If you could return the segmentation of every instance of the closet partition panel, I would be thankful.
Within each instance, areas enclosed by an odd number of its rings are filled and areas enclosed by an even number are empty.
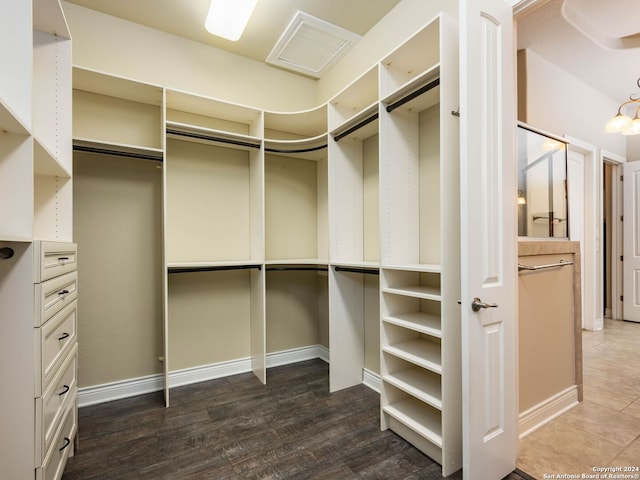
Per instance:
[[[371,308],[370,295],[371,285],[377,286],[379,259],[379,174],[378,69],[377,65],[361,76],[330,100],[329,105],[330,138],[329,149],[330,258],[332,267],[329,280],[330,320],[330,390],[334,391],[362,383],[365,365],[369,364],[374,375],[379,375],[379,363],[376,358],[367,360],[367,352],[379,350],[378,335],[367,335],[374,327],[377,332],[379,319],[378,308]],[[375,345],[367,347],[372,341]]]

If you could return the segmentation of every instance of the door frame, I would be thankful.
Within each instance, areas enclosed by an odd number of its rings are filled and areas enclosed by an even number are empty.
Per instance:
[[[583,203],[584,227],[584,245],[582,246],[584,270],[581,275],[583,285],[584,297],[582,301],[583,310],[582,315],[583,320],[582,327],[587,330],[596,331],[602,329],[603,325],[602,299],[603,291],[603,257],[601,245],[601,225],[603,217],[602,182],[602,160],[598,153],[597,147],[574,137],[566,135],[564,136],[569,142],[567,149],[584,155],[584,199]],[[576,213],[574,209],[569,204],[569,214]]]
[[[601,149],[599,157],[600,169],[601,173],[605,163],[613,166],[611,188],[612,188],[611,197],[612,195],[611,215],[614,222],[612,226],[611,272],[612,316],[613,319],[623,319],[623,302],[621,298],[623,294],[623,264],[621,260],[623,253],[623,191],[622,184],[620,179],[623,171],[623,164],[626,163],[626,157]],[[604,213],[603,205],[604,201],[604,197],[602,194],[600,223],[602,224]],[[604,262],[604,253],[603,251],[602,262]]]

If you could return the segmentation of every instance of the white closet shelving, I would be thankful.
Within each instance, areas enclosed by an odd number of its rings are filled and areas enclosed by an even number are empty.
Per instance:
[[[262,136],[264,116],[260,110],[167,89],[165,123],[167,150],[165,167],[166,267],[169,274],[166,312],[166,336],[168,344],[165,353],[166,385],[172,372],[201,364],[210,364],[250,355],[252,369],[262,382],[266,381],[265,358],[265,277],[262,265],[264,261],[264,170]],[[177,361],[187,350],[194,331],[199,331],[203,338],[209,339],[209,347],[194,350],[213,350],[213,354],[192,357],[191,363]],[[239,297],[214,295],[210,289],[220,289],[227,281],[237,286]],[[229,317],[223,312],[231,312],[239,307],[243,313],[234,320],[238,328],[231,332],[226,326]],[[199,293],[186,290],[194,275],[211,288],[202,288]],[[206,323],[188,311],[199,311],[213,312]],[[235,352],[226,350],[230,343],[238,347]],[[183,299],[190,294],[190,306],[185,306]],[[243,347],[248,336],[249,352]],[[230,338],[218,334],[224,330]]]
[[[327,159],[327,128],[326,105],[316,109],[292,113],[264,112],[265,180],[265,259],[267,263],[294,264],[328,264],[327,219]]]
[[[0,199],[3,205],[0,215],[0,302],[3,307],[3,320],[0,324],[0,360],[4,366],[0,375],[0,380],[5,387],[0,398],[0,408],[6,413],[0,421],[3,438],[0,442],[0,462],[3,476],[18,480],[38,478],[60,479],[68,456],[73,454],[77,424],[75,306],[73,273],[55,278],[66,272],[54,266],[64,263],[73,270],[67,254],[44,255],[44,265],[39,253],[47,250],[39,240],[49,240],[48,245],[67,248],[72,238],[71,217],[72,200],[71,129],[71,40],[59,0],[9,0],[0,4],[0,28],[8,35],[0,50],[0,63],[6,74],[0,75]]]
[[[329,131],[329,209],[331,270],[329,279],[330,339],[330,390],[334,391],[362,383],[367,361],[367,347],[368,330],[379,329],[379,308],[367,298],[373,281],[377,292],[379,267],[379,174],[378,69],[376,65],[358,78],[330,100],[328,105]],[[369,361],[372,372],[377,375],[379,371],[379,363],[376,358]]]
[[[443,465],[443,475],[447,476],[461,467],[461,394],[459,285],[458,207],[457,124],[453,112],[457,107],[457,79],[456,32],[454,23],[447,16],[439,16],[382,61],[380,74],[381,216],[381,415],[382,428],[390,428]]]
[[[82,69],[75,70],[76,148],[113,148],[148,158],[163,159],[165,395],[168,403],[170,386],[194,381],[191,372],[251,360],[251,370],[265,383],[268,333],[294,330],[284,317],[305,304],[316,310],[305,322],[305,342],[328,336],[331,391],[362,383],[365,369],[381,376],[381,427],[392,429],[443,465],[444,476],[461,467],[461,423],[459,275],[458,120],[451,112],[457,109],[457,34],[454,20],[442,14],[348,85],[323,106],[302,112],[273,112],[171,89],[113,78]],[[114,126],[124,115],[139,126],[140,132]],[[290,342],[270,337],[271,349],[291,348]],[[312,334],[314,320],[328,317],[328,334],[323,324]],[[291,304],[283,305],[285,295],[291,296]]]

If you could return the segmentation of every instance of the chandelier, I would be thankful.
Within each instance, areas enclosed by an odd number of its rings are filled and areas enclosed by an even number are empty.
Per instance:
[[[640,109],[640,97],[634,97],[634,94],[630,95],[629,100],[622,103],[619,107],[616,115],[610,120],[608,122],[605,128],[605,132],[616,133],[620,133],[624,135],[635,135],[640,134],[640,119],[639,115]],[[633,119],[627,115],[622,113],[623,109],[633,112],[635,110]],[[637,81],[638,86],[640,89],[640,77]],[[630,108],[629,105],[633,105]]]

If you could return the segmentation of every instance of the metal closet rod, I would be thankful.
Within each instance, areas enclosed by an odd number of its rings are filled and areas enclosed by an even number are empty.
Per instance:
[[[0,248],[0,259],[8,259],[14,256],[14,252],[15,253],[13,249],[9,247],[2,247],[4,248]]]
[[[342,272],[358,273],[365,274],[379,275],[379,270],[375,269],[367,268],[347,267],[335,266],[335,271]]]
[[[319,146],[301,149],[285,149],[265,148],[265,152],[270,153],[306,153],[321,150],[327,148],[327,143]]]
[[[561,259],[559,262],[541,265],[531,266],[518,263],[518,271],[526,270],[527,271],[534,271],[539,270],[556,267],[560,267],[568,265],[572,265],[575,263],[572,261],[566,261]]]
[[[341,133],[337,134],[333,137],[336,142],[340,141],[343,138],[363,127],[379,118],[379,114],[377,112],[358,123]]]
[[[190,267],[169,267],[168,274],[179,273],[206,272],[211,271],[233,270],[256,269],[261,270],[261,265],[257,264],[253,264],[249,265],[236,265],[214,266]]]
[[[421,95],[436,87],[440,84],[440,79],[438,78],[410,93],[404,97],[391,104],[386,107],[387,112],[391,112],[396,109],[408,102]]]
[[[162,162],[163,160],[162,156],[154,156],[149,154],[145,154],[132,152],[126,152],[117,150],[102,148],[92,147],[80,145],[73,145],[73,150],[75,151],[98,154],[138,159],[145,160],[158,161]]]
[[[168,134],[210,141],[229,144],[233,145],[259,149],[260,145],[259,143],[243,141],[210,135],[208,135],[192,132],[188,132],[166,128],[166,133]]]
[[[326,271],[329,269],[326,267],[322,267],[300,266],[277,266],[279,267],[271,266],[266,267],[266,271]]]

